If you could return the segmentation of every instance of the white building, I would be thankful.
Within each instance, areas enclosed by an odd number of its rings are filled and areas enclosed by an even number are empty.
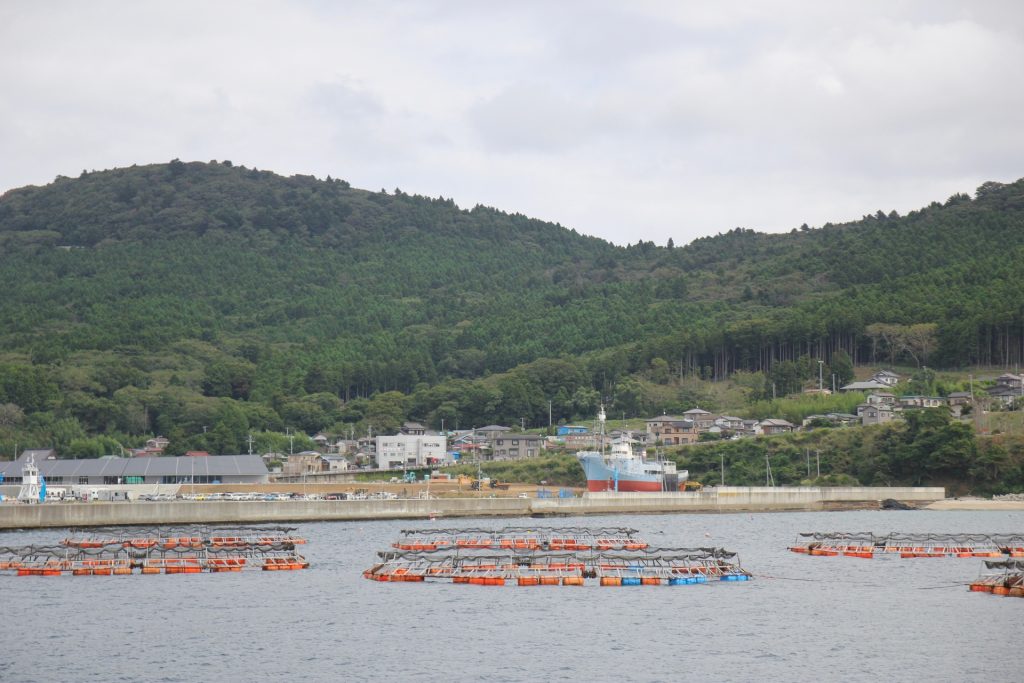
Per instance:
[[[881,384],[892,387],[898,383],[900,379],[900,375],[888,370],[882,370],[877,372],[872,376],[872,380]]]
[[[377,467],[381,469],[399,469],[405,467],[420,467],[446,464],[450,464],[447,453],[447,441],[445,436],[421,434],[399,434],[391,436],[376,436],[376,451]]]

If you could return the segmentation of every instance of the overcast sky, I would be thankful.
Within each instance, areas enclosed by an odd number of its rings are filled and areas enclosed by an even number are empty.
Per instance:
[[[853,219],[880,209],[905,212],[960,191],[971,192],[985,180],[1012,181],[1024,174],[1024,3],[918,1],[852,2],[490,2],[484,1],[322,2],[51,2],[4,0],[0,5],[0,191],[89,170],[166,161],[223,159],[288,175],[297,173],[344,178],[357,187],[451,197],[463,207],[483,204],[556,222],[624,245],[639,239],[680,243],[740,226],[770,232]]]

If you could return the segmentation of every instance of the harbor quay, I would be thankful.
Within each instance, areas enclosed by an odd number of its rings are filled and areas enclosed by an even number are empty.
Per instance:
[[[137,525],[381,520],[386,519],[425,519],[445,517],[545,517],[598,515],[603,514],[804,511],[872,507],[890,498],[916,507],[923,507],[946,498],[943,487],[738,487],[720,486],[693,492],[644,493],[592,492],[573,498],[474,497],[349,500],[278,500],[274,501],[198,500],[51,503],[33,504],[8,502],[0,505],[0,529]]]

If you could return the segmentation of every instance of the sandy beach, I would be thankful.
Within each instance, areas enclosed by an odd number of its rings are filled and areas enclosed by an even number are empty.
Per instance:
[[[923,509],[934,510],[954,510],[977,511],[992,510],[997,511],[1002,510],[1009,511],[1024,510],[1024,501],[1007,501],[973,498],[954,498],[937,501],[928,505]]]

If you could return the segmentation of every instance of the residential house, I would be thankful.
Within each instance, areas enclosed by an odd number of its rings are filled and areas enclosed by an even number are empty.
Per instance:
[[[665,445],[679,445],[687,443],[693,443],[697,441],[697,429],[694,421],[683,417],[663,415],[659,417],[646,420],[647,442],[660,442]]]
[[[1024,376],[1010,373],[1006,373],[996,378],[996,384],[1004,386],[1021,391],[1024,387]]]
[[[894,406],[898,403],[897,398],[894,394],[887,392],[875,392],[870,394],[866,398],[866,402],[870,404],[879,405],[885,405]]]
[[[346,471],[351,468],[349,460],[342,455],[335,453],[331,453],[322,455],[327,471]]]
[[[872,376],[872,380],[889,387],[894,386],[901,380],[899,375],[889,370],[882,370],[877,372]]]
[[[826,423],[830,426],[835,427],[844,427],[856,423],[860,423],[860,418],[856,415],[841,413],[827,413],[827,414],[808,415],[801,423],[801,428],[806,428],[815,423],[821,426],[821,423]]]
[[[723,430],[728,430],[738,432],[743,429],[743,419],[738,417],[724,415],[715,419],[714,424],[716,426]]]
[[[499,437],[504,434],[513,431],[510,427],[495,425],[487,425],[489,426],[480,427],[473,430],[479,436],[488,441],[492,441],[494,439]]]
[[[760,423],[760,421],[752,419],[743,420],[742,435],[745,436],[757,436],[762,434]]]
[[[904,395],[899,398],[899,405],[903,408],[932,408],[941,407],[947,405],[947,401],[945,397],[922,396],[914,395]]]
[[[145,443],[146,450],[163,452],[169,444],[170,440],[162,436],[159,436],[149,439]]]
[[[885,423],[891,421],[894,417],[894,407],[888,404],[874,403],[864,403],[857,406],[857,414],[860,418],[863,425],[872,425]]]
[[[844,392],[854,391],[875,392],[885,391],[890,386],[872,379],[868,381],[853,382],[842,387],[840,387],[839,391]]]
[[[289,455],[283,466],[283,474],[289,476],[295,476],[324,471],[328,469],[328,464],[323,455],[316,451],[304,451],[299,453]]]
[[[759,423],[761,433],[765,435],[772,435],[792,432],[795,428],[793,424],[783,419],[770,418],[763,420]]]
[[[422,436],[426,434],[426,429],[422,424],[414,422],[404,422],[401,430],[401,434]]]
[[[668,446],[692,444],[698,442],[698,435],[695,423],[690,420],[683,420],[675,422],[669,423],[663,426],[660,435],[660,439],[663,445]]]
[[[649,435],[646,430],[621,430],[617,429],[609,432],[608,435],[612,440],[625,438],[635,443],[645,445],[647,444]]]
[[[987,390],[989,397],[1001,406],[1006,407],[1014,405],[1021,396],[1020,390],[1003,385],[998,385]]]
[[[517,433],[506,433],[492,440],[490,456],[490,460],[514,460],[539,456],[545,438],[537,434]]]
[[[159,436],[147,440],[143,448],[136,449],[132,449],[131,453],[133,457],[157,457],[162,456],[167,446],[171,442],[166,437]]]
[[[716,416],[705,410],[699,408],[695,408],[686,411],[682,414],[684,418],[693,421],[698,432],[707,432],[715,423]]]
[[[458,459],[466,458],[473,459],[477,459],[483,452],[488,445],[487,440],[483,437],[478,435],[471,430],[460,430],[448,432],[451,437],[450,446],[453,456]]]
[[[948,402],[951,407],[956,406],[970,405],[974,399],[970,392],[952,392],[947,396]]]

